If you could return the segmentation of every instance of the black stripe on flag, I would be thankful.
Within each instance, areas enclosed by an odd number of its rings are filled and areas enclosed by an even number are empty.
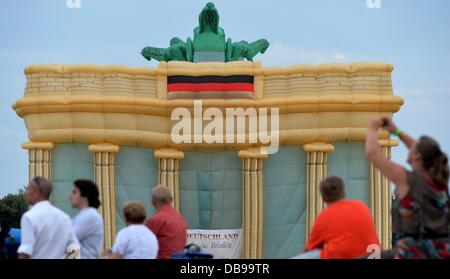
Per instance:
[[[224,83],[253,83],[254,79],[253,76],[243,75],[221,76],[210,75],[206,76],[191,76],[177,75],[175,76],[169,76],[168,79],[168,83]]]

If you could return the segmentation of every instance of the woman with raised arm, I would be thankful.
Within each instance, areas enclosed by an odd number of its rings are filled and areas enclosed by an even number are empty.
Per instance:
[[[395,200],[392,207],[392,229],[393,235],[392,240],[393,248],[389,254],[396,258],[450,258],[450,214],[449,210],[450,206],[448,187],[449,174],[448,157],[440,148],[439,144],[429,136],[421,136],[417,141],[401,130],[388,118],[379,117],[369,121],[365,146],[368,158],[381,172],[385,176],[396,185],[395,192]],[[378,140],[378,132],[381,128],[386,130],[401,140],[409,150],[407,161],[413,169],[410,171],[386,158],[382,152]]]

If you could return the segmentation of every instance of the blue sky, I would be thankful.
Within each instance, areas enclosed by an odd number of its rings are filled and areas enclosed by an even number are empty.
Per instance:
[[[401,128],[415,136],[428,133],[439,141],[446,152],[450,151],[450,24],[450,0],[380,0],[382,6],[378,9],[369,9],[365,0],[329,0],[253,1],[215,0],[220,16],[220,24],[234,41],[266,38],[272,43],[266,53],[256,57],[266,66],[285,66],[293,64],[312,64],[333,62],[378,61],[394,64],[393,81],[394,93],[405,99],[405,104],[394,118]],[[143,46],[167,46],[170,38],[177,36],[183,39],[192,35],[192,30],[196,25],[199,12],[207,1],[168,0],[163,1],[129,0],[81,0],[81,9],[69,9],[66,5],[66,0],[2,0],[0,4],[0,147],[2,157],[0,161],[0,173],[3,183],[0,187],[0,197],[26,184],[28,179],[27,154],[19,145],[28,140],[24,123],[11,108],[12,104],[23,95],[25,80],[23,70],[28,64],[51,63],[61,63],[124,64],[130,66],[156,66],[155,62],[149,63],[138,54]],[[394,160],[404,164],[406,157],[406,148],[398,147],[393,150]]]

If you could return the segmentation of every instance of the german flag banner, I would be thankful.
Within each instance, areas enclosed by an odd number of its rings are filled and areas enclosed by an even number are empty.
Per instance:
[[[253,85],[254,80],[253,76],[245,75],[216,76],[212,75],[202,76],[193,76],[178,75],[174,76],[169,76],[168,79],[167,89],[168,93],[168,99],[253,99],[254,83]]]

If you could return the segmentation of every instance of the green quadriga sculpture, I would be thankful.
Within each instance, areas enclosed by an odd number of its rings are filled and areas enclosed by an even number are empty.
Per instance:
[[[170,40],[170,46],[166,48],[146,47],[142,49],[141,53],[149,62],[152,58],[158,61],[178,61],[201,62],[214,61],[221,62],[238,61],[246,59],[253,62],[253,57],[260,53],[264,53],[269,46],[269,42],[265,39],[260,39],[251,43],[244,41],[234,42],[229,38],[225,41],[225,33],[223,28],[219,27],[219,14],[213,3],[208,2],[199,15],[199,26],[195,27],[194,32],[194,39],[187,38],[186,42],[176,36]]]

